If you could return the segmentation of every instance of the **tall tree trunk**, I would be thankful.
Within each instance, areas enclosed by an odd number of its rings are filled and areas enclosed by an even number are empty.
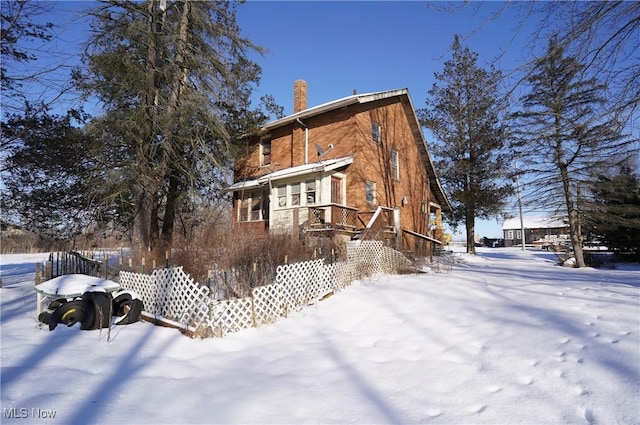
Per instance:
[[[476,255],[475,244],[475,215],[473,210],[467,208],[466,213],[465,222],[467,243],[467,247],[466,252],[472,254]]]
[[[561,172],[563,187],[567,209],[569,224],[569,234],[576,262],[576,267],[586,267],[586,265],[582,248],[579,222],[578,217],[578,212],[575,207],[573,199],[573,196],[569,182],[568,171],[565,167],[561,167]]]
[[[178,202],[180,194],[180,179],[174,172],[170,178],[169,187],[162,229],[162,236],[160,248],[156,258],[161,257],[160,260],[170,252],[172,246],[174,226],[178,207]]]
[[[167,176],[168,186],[162,226],[162,233],[157,235],[157,244],[153,250],[153,256],[158,264],[162,264],[165,257],[171,251],[173,239],[173,233],[179,198],[181,196],[180,177],[181,171],[175,162],[181,160],[182,152],[177,139],[177,135],[173,128],[168,128],[165,133],[163,144],[165,151],[164,155],[167,160]],[[167,116],[176,123],[179,119],[179,109],[182,92],[188,77],[188,71],[184,62],[188,31],[190,7],[189,2],[183,2],[178,36],[174,60],[174,64],[178,69],[173,79],[167,107]]]

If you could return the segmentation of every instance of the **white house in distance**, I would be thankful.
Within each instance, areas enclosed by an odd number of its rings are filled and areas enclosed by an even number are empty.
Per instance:
[[[567,222],[561,218],[545,216],[523,216],[525,239],[525,245],[538,245],[543,248],[548,248],[560,244],[569,242],[569,227]],[[521,222],[519,217],[509,219],[505,220],[502,226],[505,247],[509,247],[521,244],[522,238]]]

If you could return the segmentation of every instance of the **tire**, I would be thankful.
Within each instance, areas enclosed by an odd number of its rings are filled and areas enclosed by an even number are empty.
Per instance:
[[[49,324],[50,331],[54,329],[58,323],[64,323],[68,328],[79,322],[83,323],[87,314],[87,312],[91,307],[84,299],[77,299],[62,304],[51,314]]]
[[[48,309],[53,311],[55,310],[61,305],[67,302],[67,299],[63,298],[61,298],[53,301],[49,304]]]
[[[130,309],[130,305],[133,298],[131,294],[127,292],[121,293],[114,297],[113,302],[113,316],[121,316],[125,315]]]
[[[143,303],[141,299],[133,296],[138,295],[126,292],[116,296],[113,301],[113,314],[118,317],[115,321],[115,325],[124,325],[138,322],[143,308]]]
[[[81,330],[93,330],[110,327],[111,323],[112,305],[112,300],[110,294],[103,292],[85,292],[82,296],[82,298],[90,307],[91,312],[87,314],[86,320],[82,322]]]
[[[42,323],[49,325],[51,321],[51,319],[52,313],[50,312],[44,311],[46,312],[41,312],[38,317],[38,320]]]

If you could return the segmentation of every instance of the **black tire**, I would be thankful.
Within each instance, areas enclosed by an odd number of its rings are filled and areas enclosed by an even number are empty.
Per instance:
[[[54,330],[58,323],[64,323],[68,328],[79,322],[83,323],[87,314],[87,310],[91,308],[85,300],[81,299],[76,299],[60,305],[51,315],[49,323],[49,330]]]
[[[118,317],[115,322],[116,325],[124,325],[138,322],[143,308],[143,303],[141,299],[133,297],[131,293],[121,293],[114,298],[113,303],[113,314]]]
[[[55,310],[61,305],[67,302],[67,299],[63,298],[61,298],[53,301],[49,304],[48,309],[53,311],[54,310]]]
[[[87,320],[84,321],[81,327],[82,330],[92,330],[111,327],[112,302],[111,295],[105,292],[86,292],[82,295],[82,299],[89,304],[93,308],[89,308],[93,314],[93,318],[91,312],[87,316]]]
[[[52,312],[48,312],[44,311],[46,312],[41,312],[38,317],[38,320],[42,323],[49,325],[51,321]]]
[[[118,295],[114,297],[113,302],[113,316],[122,316],[126,314],[130,309],[130,305],[133,298],[131,294],[126,292]]]

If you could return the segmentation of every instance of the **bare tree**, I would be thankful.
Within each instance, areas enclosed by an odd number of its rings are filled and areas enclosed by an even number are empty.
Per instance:
[[[571,241],[575,255],[577,268],[585,266],[582,248],[582,239],[580,218],[582,214],[581,198],[590,185],[590,181],[596,170],[607,168],[627,160],[631,154],[632,139],[624,136],[622,131],[623,125],[616,113],[610,113],[607,120],[602,117],[606,115],[606,85],[602,84],[595,78],[584,78],[585,66],[574,57],[567,56],[563,44],[559,43],[556,37],[551,37],[547,52],[537,60],[527,80],[530,91],[521,98],[522,110],[516,114],[519,141],[518,146],[529,181],[530,197],[535,197],[535,203],[568,218]]]

